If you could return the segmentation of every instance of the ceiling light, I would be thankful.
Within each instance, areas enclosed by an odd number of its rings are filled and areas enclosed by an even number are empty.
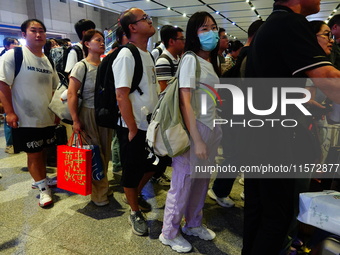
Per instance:
[[[249,1],[251,0],[246,0],[247,3],[251,2]]]
[[[183,13],[183,17],[186,17],[186,15],[187,14]]]
[[[167,10],[171,10],[171,7],[167,7]]]
[[[252,10],[255,10],[255,7],[251,7]]]
[[[231,24],[236,25],[236,23],[234,22]]]
[[[218,11],[215,12],[217,15],[221,13]]]

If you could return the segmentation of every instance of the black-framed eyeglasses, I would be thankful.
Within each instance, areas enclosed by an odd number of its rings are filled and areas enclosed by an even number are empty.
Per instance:
[[[320,34],[315,34],[318,36],[319,35],[323,35],[327,37],[328,37],[328,39],[329,41],[334,40],[335,40],[335,37],[331,32],[330,30],[329,32]]]
[[[146,15],[144,16],[140,19],[131,23],[131,24],[135,24],[140,21],[143,21],[144,20],[148,22],[152,22],[152,17],[148,16],[150,15]]]

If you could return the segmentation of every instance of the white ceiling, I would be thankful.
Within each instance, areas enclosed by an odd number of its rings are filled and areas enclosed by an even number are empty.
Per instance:
[[[119,13],[131,7],[137,7],[142,9],[148,14],[153,17],[158,17],[158,24],[161,26],[166,24],[177,25],[185,30],[188,18],[194,13],[198,11],[207,11],[213,15],[219,27],[225,28],[228,34],[236,37],[241,40],[245,40],[247,36],[246,32],[250,24],[260,17],[264,20],[268,17],[271,12],[274,1],[272,0],[210,0],[75,0],[79,2]],[[308,17],[309,20],[326,20],[331,15],[340,14],[340,4],[339,0],[321,0],[321,9],[319,13]],[[216,10],[220,14],[215,14]],[[235,26],[230,22],[235,22]],[[170,11],[167,7],[171,7]],[[255,6],[255,10],[251,9]],[[337,12],[333,11],[337,8]]]

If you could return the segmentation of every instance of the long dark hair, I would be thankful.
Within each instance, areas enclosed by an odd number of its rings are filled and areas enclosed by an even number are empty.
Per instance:
[[[197,34],[198,29],[206,22],[207,18],[211,18],[214,23],[217,24],[215,20],[212,15],[211,15],[207,12],[203,11],[201,12],[197,12],[192,15],[187,23],[186,34],[185,51],[192,51],[197,54],[200,50],[201,46],[199,38]],[[217,58],[219,46],[218,42],[215,48],[215,49],[210,52],[210,60],[213,66],[215,71],[218,76],[220,75],[220,70],[217,63]]]

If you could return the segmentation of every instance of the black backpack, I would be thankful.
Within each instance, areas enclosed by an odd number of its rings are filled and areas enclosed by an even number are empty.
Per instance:
[[[14,78],[16,78],[16,77],[20,71],[22,65],[23,59],[23,52],[22,47],[14,47],[14,53],[15,67],[15,71]],[[52,64],[52,69],[54,69],[54,64],[52,60],[48,56],[48,61],[49,59],[51,66]]]
[[[52,59],[56,68],[56,70],[58,73],[60,80],[65,79],[63,78],[68,77],[68,73],[65,72],[66,64],[68,55],[73,48],[76,52],[77,56],[77,60],[78,62],[83,59],[83,54],[82,49],[77,45],[73,45],[75,46],[69,47],[63,46],[56,48],[51,49],[49,58]]]
[[[97,125],[104,127],[115,129],[117,126],[117,122],[120,115],[117,102],[115,88],[115,82],[112,69],[112,65],[118,54],[122,48],[128,48],[131,52],[134,58],[135,62],[135,66],[133,72],[133,78],[131,86],[130,93],[134,92],[136,89],[140,95],[144,95],[142,91],[139,87],[139,84],[142,78],[143,72],[143,67],[141,57],[139,52],[136,46],[130,43],[126,45],[121,46],[113,52],[105,57],[102,61],[98,68],[95,85],[95,96],[94,100],[95,110],[95,116]]]

